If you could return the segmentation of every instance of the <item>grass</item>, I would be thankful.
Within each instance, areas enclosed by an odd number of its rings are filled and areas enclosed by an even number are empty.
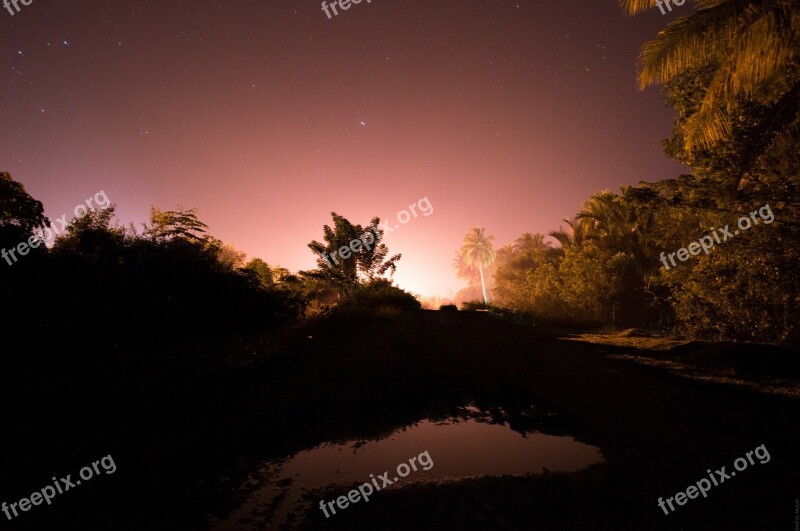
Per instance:
[[[800,398],[800,350],[769,344],[687,340],[675,338],[666,333],[647,332],[636,329],[631,329],[620,332],[598,333],[579,333],[564,339],[611,347],[607,352],[608,357],[628,361],[647,366],[655,367],[689,379],[746,387],[757,392]]]

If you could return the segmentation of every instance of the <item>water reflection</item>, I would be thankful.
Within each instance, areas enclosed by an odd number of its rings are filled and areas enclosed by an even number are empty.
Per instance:
[[[559,472],[575,472],[602,460],[601,451],[596,447],[578,442],[572,437],[513,431],[510,426],[535,417],[535,412],[516,414],[513,423],[502,410],[481,411],[473,407],[462,408],[457,416],[440,421],[426,420],[401,429],[376,440],[349,441],[342,444],[328,443],[300,452],[285,461],[266,463],[257,475],[264,485],[254,492],[245,504],[213,528],[221,530],[246,527],[248,522],[261,528],[268,522],[275,525],[292,518],[291,512],[305,510],[300,505],[302,493],[338,484],[345,486],[369,481],[370,474],[378,475],[388,471],[393,479],[397,465],[427,450],[435,464],[428,470],[419,469],[389,488],[398,488],[413,482],[452,481],[470,477],[537,474],[544,471]]]

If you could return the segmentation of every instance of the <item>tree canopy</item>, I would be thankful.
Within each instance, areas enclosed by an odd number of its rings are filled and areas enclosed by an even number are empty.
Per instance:
[[[318,268],[308,274],[312,277],[322,280],[331,286],[346,292],[351,291],[355,286],[367,284],[383,276],[389,271],[391,276],[396,270],[397,263],[401,258],[400,253],[387,258],[390,249],[383,243],[384,230],[379,228],[380,217],[373,218],[367,228],[352,222],[332,211],[333,227],[326,224],[323,228],[323,242],[314,240],[307,245],[315,255]]]

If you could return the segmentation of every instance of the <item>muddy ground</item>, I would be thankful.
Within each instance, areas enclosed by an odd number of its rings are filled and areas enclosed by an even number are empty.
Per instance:
[[[162,382],[139,386],[140,376],[125,369],[122,355],[108,358],[105,378],[82,379],[65,365],[59,375],[42,368],[15,375],[4,426],[2,500],[11,503],[48,484],[52,475],[61,477],[111,453],[119,469],[112,475],[103,475],[11,521],[2,521],[6,529],[203,529],[241,503],[248,493],[243,480],[264,461],[281,458],[323,442],[374,437],[431,416],[444,415],[467,403],[513,411],[536,404],[557,414],[545,426],[547,433],[571,435],[602,450],[606,461],[580,473],[475,479],[387,491],[328,520],[317,510],[298,516],[293,526],[311,529],[794,529],[795,500],[800,498],[800,403],[793,397],[760,392],[752,387],[686,378],[659,367],[619,358],[626,348],[574,340],[576,335],[537,326],[515,324],[481,312],[425,312],[382,318],[336,317],[300,331],[281,353],[261,351],[254,341],[249,364],[182,376],[168,373]],[[735,459],[763,444],[769,450],[770,462],[751,466],[666,516],[657,505],[658,498],[673,496],[724,465],[730,473]],[[241,524],[243,529],[270,529],[268,515]],[[795,377],[797,361],[775,369],[778,377]]]

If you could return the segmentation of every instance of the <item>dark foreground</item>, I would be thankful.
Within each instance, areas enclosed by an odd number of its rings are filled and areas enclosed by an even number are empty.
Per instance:
[[[222,517],[244,500],[243,479],[262,461],[283,457],[325,441],[373,437],[469,403],[512,411],[537,403],[558,415],[550,433],[561,431],[602,449],[606,461],[579,473],[475,479],[386,491],[327,520],[318,509],[296,520],[296,527],[318,529],[795,529],[795,502],[800,496],[800,432],[797,400],[736,387],[683,379],[658,369],[606,357],[619,352],[603,346],[561,339],[558,333],[499,320],[487,314],[423,312],[384,319],[332,318],[295,339],[287,351],[246,367],[189,376],[183,379],[139,385],[141,379],[117,366],[117,358],[98,370],[109,377],[82,379],[66,370],[56,375],[28,368],[28,374],[8,375],[4,405],[1,501],[13,503],[71,472],[74,481],[80,468],[111,453],[117,468],[55,498],[52,506],[38,505],[10,522],[0,513],[3,529],[204,529],[213,518]],[[729,475],[735,459],[763,444],[769,450],[770,462],[755,464],[666,516],[656,503],[659,497],[668,498],[725,465]],[[268,529],[267,517],[241,525],[246,529]]]

